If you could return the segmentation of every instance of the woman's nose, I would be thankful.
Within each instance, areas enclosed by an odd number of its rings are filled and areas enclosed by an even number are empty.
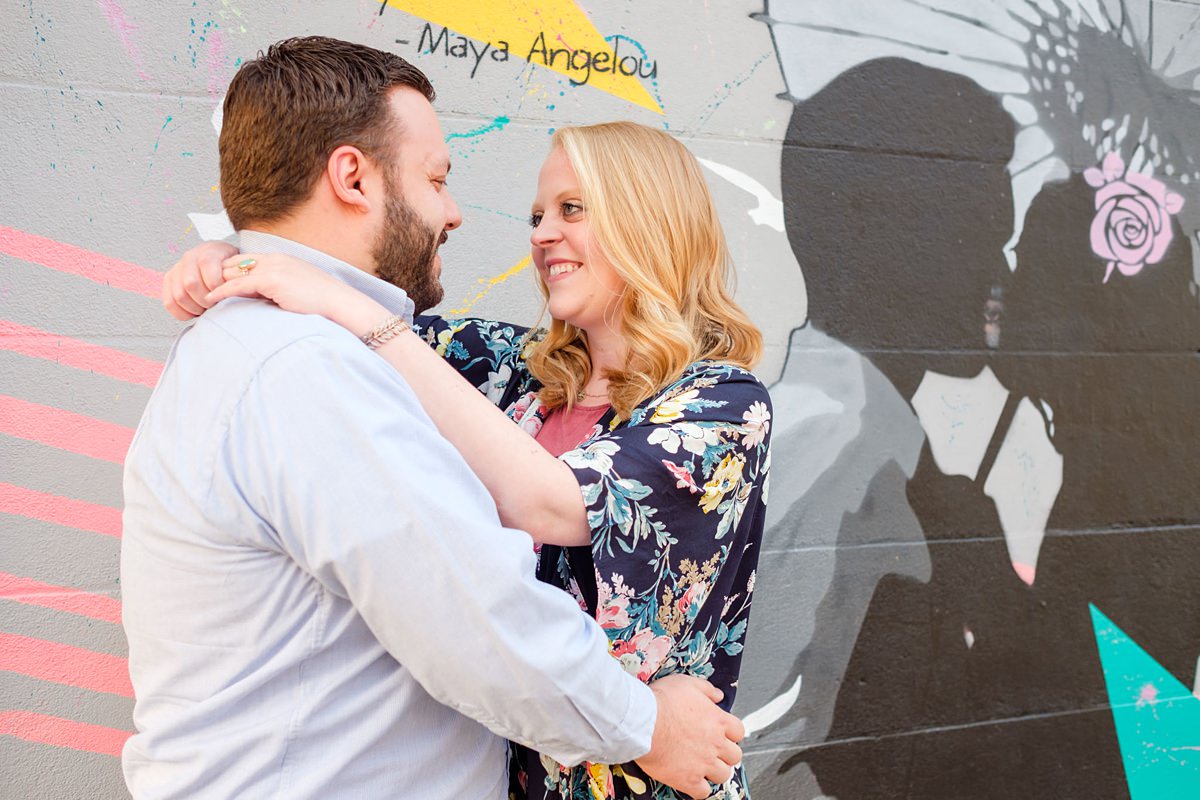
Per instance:
[[[557,228],[551,221],[543,219],[538,225],[534,227],[531,233],[531,243],[537,246],[544,247],[557,241],[562,237]]]

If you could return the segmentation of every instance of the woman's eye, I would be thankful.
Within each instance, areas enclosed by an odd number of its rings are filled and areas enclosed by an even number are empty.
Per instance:
[[[562,212],[564,217],[570,217],[582,212],[583,210],[582,205],[575,203],[568,202],[562,204]]]
[[[540,213],[530,214],[529,223],[530,227],[536,228],[540,223],[542,219],[542,214]]]

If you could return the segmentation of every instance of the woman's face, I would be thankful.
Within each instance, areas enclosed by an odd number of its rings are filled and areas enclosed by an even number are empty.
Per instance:
[[[531,210],[531,233],[532,258],[549,292],[548,309],[552,316],[586,331],[616,326],[616,308],[625,285],[592,236],[576,173],[562,148],[555,148],[547,158],[539,174],[537,191]]]

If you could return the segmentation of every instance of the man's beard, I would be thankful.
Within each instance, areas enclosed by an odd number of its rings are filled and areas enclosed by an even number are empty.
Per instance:
[[[443,289],[438,278],[434,273],[434,261],[439,245],[447,240],[446,232],[431,229],[410,205],[406,203],[394,183],[389,189],[383,226],[372,249],[377,277],[404,290],[413,303],[418,314],[438,304],[443,296]]]

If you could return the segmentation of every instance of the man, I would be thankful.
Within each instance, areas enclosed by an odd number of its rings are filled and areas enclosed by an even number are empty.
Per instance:
[[[526,744],[565,764],[638,760],[652,776],[699,798],[740,759],[741,724],[712,704],[720,693],[702,681],[677,675],[646,688],[609,657],[603,632],[564,593],[536,581],[529,537],[501,526],[488,495],[451,446],[441,438],[400,376],[347,331],[319,317],[288,314],[266,302],[237,300],[218,305],[180,337],[146,411],[126,461],[122,586],[138,732],[123,751],[126,780],[135,798],[215,797],[498,798],[506,795],[504,736]],[[425,76],[394,54],[315,36],[282,42],[239,70],[227,93],[220,144],[223,200],[246,249],[297,254],[406,317],[440,300],[438,246],[462,219],[445,183],[450,163]]]

